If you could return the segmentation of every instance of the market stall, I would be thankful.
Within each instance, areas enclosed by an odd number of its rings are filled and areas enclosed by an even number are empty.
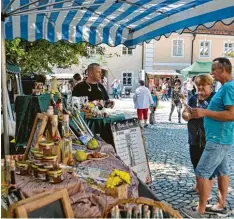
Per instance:
[[[170,87],[171,85],[172,87],[175,77],[178,77],[182,82],[183,80],[183,75],[180,74],[173,70],[155,70],[151,72],[146,72],[148,85],[150,89],[155,88],[158,90],[161,90],[161,88],[163,80],[167,80],[167,81]]]
[[[212,62],[198,62],[198,61],[194,63],[190,66],[182,70],[181,71],[181,75],[182,73],[185,78],[191,77],[190,78],[198,75],[199,74],[203,74],[201,73],[206,74],[204,73],[209,74],[210,74],[211,69],[212,65]]]
[[[143,199],[137,201],[158,200],[142,182],[138,178],[131,168],[124,163],[116,154],[114,147],[103,141],[99,141],[92,138],[85,144],[81,137],[88,136],[90,131],[81,118],[76,117],[76,124],[84,133],[78,139],[69,127],[69,115],[63,114],[63,133],[60,135],[58,123],[58,116],[51,114],[52,106],[48,106],[47,113],[38,113],[33,125],[24,155],[6,156],[6,161],[2,160],[2,170],[4,174],[2,181],[2,201],[11,200],[8,212],[8,217],[21,217],[26,214],[16,207],[16,212],[14,213],[15,206],[19,205],[21,198],[24,202],[29,199],[46,192],[55,192],[59,189],[67,189],[69,200],[65,201],[71,204],[72,214],[76,217],[96,218],[105,215],[110,206],[123,199],[143,197],[149,198],[147,200]],[[159,204],[158,208],[162,214],[180,217],[177,212],[165,206],[169,211],[165,210],[163,204]],[[117,213],[122,215],[126,214],[127,208],[120,213]],[[44,215],[41,211],[40,216]],[[8,193],[6,187],[6,186],[8,186]],[[6,216],[6,212],[2,212]],[[16,190],[18,194],[16,197]],[[151,202],[155,204],[158,202]]]

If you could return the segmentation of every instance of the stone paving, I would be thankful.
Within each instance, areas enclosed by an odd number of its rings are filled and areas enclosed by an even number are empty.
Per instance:
[[[195,180],[194,176],[194,172],[190,161],[189,150],[187,135],[187,129],[186,122],[182,120],[182,124],[177,124],[176,111],[172,118],[172,122],[167,121],[170,110],[170,102],[160,102],[160,109],[156,113],[156,118],[157,124],[153,126],[150,125],[144,129],[144,135],[152,178],[152,183],[150,187],[159,199],[171,204],[174,208],[179,210],[184,207],[189,208],[194,208],[198,200],[198,196],[189,194],[187,192],[194,184]],[[234,213],[234,147],[233,147],[230,154],[230,160],[231,158],[230,167],[231,171],[230,182],[227,199],[227,207]],[[116,101],[116,109],[119,110],[124,111],[127,117],[136,117],[136,110],[133,108],[132,99],[123,99],[120,101]],[[216,203],[217,195],[217,181],[212,189],[212,199],[210,203],[212,204]],[[216,215],[211,215],[212,217],[216,217]],[[233,213],[231,217],[234,217]]]

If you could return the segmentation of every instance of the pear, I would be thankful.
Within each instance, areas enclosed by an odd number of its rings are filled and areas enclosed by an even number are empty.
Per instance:
[[[87,155],[84,151],[78,150],[77,152],[76,150],[75,156],[76,160],[80,162],[87,160]]]
[[[82,145],[82,142],[78,139],[77,139],[73,141],[75,144]]]
[[[93,150],[98,148],[99,147],[98,143],[96,139],[92,138],[93,139],[90,139],[88,143],[87,148]]]

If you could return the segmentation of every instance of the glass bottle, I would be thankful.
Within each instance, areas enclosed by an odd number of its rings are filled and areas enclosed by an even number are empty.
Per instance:
[[[50,106],[54,107],[52,108],[55,109],[56,105],[54,98],[54,94],[51,93],[50,96]]]
[[[63,133],[64,131],[63,136],[68,137],[70,136],[69,119],[69,115],[68,114],[64,114],[63,117]]]
[[[63,163],[68,165],[72,165],[73,161],[72,156],[72,140],[69,125],[69,115],[65,114],[64,116],[63,114],[63,138],[62,140],[63,144],[62,149],[62,153]]]
[[[15,160],[11,160],[10,163],[10,168],[11,182],[12,185],[16,184],[15,175]]]
[[[11,182],[10,168],[10,164],[11,160],[10,159],[10,155],[7,155],[5,156],[6,162],[5,175],[6,179],[6,184],[10,184]]]
[[[5,176],[5,160],[3,159],[1,159],[1,184],[5,184],[6,183]]]
[[[61,102],[58,106],[58,129],[61,139],[63,136],[63,106]]]
[[[57,108],[59,108],[59,104],[62,104],[62,97],[61,93],[58,93],[58,99],[56,103]]]

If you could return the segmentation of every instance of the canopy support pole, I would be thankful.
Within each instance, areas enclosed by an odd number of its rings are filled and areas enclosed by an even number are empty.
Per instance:
[[[5,44],[5,25],[4,18],[2,18],[1,21],[1,57],[2,55],[1,62],[2,60],[1,67],[1,77],[2,95],[2,104],[3,116],[4,134],[4,145],[5,155],[9,155],[10,154],[9,141],[9,134],[8,119],[7,98],[7,86],[6,67],[6,63]]]
[[[18,75],[19,81],[20,91],[20,95],[24,95],[23,92],[22,82],[21,73],[21,68],[20,71]]]

